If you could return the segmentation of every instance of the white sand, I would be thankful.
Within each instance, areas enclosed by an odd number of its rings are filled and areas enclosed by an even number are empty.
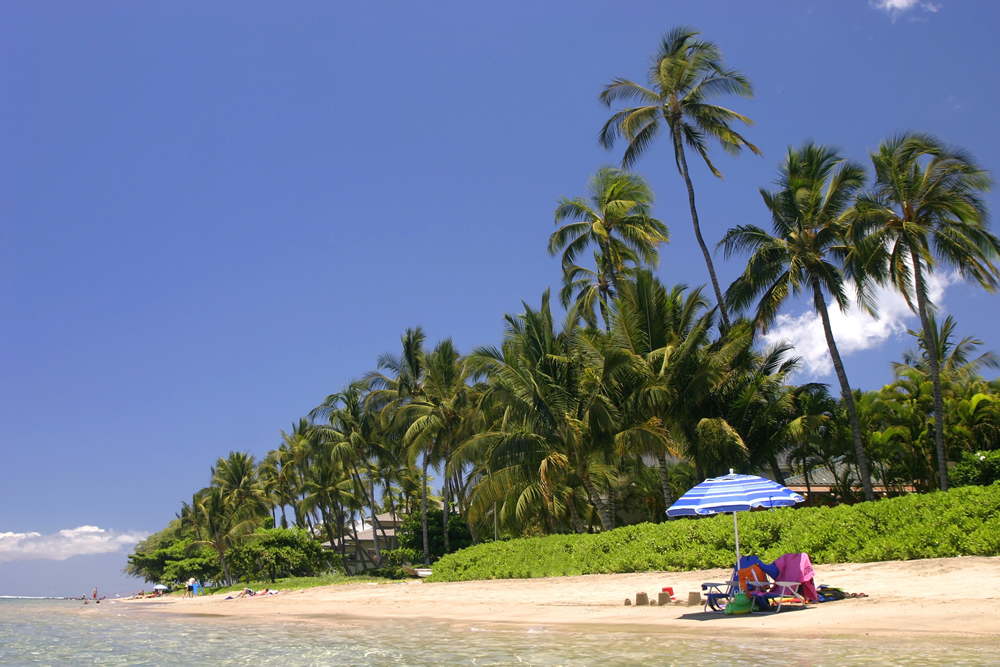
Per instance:
[[[540,579],[434,583],[416,581],[326,586],[267,597],[225,600],[220,595],[195,598],[131,601],[124,603],[149,612],[317,622],[397,620],[441,622],[459,625],[597,626],[610,630],[636,630],[683,634],[746,634],[789,637],[877,636],[973,637],[979,639],[1000,639],[1000,558],[969,557],[912,561],[816,566],[816,583],[867,593],[870,597],[810,605],[789,605],[781,613],[732,616],[703,613],[700,606],[624,606],[624,600],[646,591],[653,600],[663,586],[672,586],[679,601],[686,603],[689,591],[699,591],[702,581],[724,581],[729,573],[725,570],[560,577]]]

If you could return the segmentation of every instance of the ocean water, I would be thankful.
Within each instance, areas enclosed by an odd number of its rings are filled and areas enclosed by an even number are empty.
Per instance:
[[[180,617],[145,614],[133,607],[105,601],[98,612],[94,606],[72,601],[0,599],[0,665],[149,665],[414,666],[459,665],[484,666],[529,665],[599,667],[650,665],[781,665],[785,666],[924,665],[1000,665],[1000,644],[992,642],[941,641],[716,639],[631,632],[576,632],[541,628],[509,629],[397,623],[373,624],[286,623],[250,623],[243,619]]]

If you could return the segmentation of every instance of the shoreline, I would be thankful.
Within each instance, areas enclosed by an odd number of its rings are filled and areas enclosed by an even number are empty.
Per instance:
[[[653,633],[711,637],[738,636],[801,638],[891,637],[896,638],[963,638],[1000,641],[1000,557],[961,557],[955,558],[815,566],[817,582],[870,596],[807,606],[789,605],[780,613],[731,616],[703,612],[701,606],[686,606],[688,591],[700,591],[701,582],[727,580],[728,570],[595,575],[529,579],[428,583],[416,579],[399,582],[346,584],[309,588],[266,597],[225,600],[221,595],[179,599],[116,600],[107,610],[122,604],[134,613],[219,619],[346,624],[386,622],[441,623],[456,627],[532,629]],[[646,591],[654,599],[663,586],[672,586],[680,604],[657,606],[624,606],[624,600]],[[99,612],[103,604],[82,611]]]

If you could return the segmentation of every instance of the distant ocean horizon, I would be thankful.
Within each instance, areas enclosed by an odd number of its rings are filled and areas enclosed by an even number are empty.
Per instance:
[[[719,638],[661,633],[588,630],[569,631],[540,628],[496,628],[425,623],[388,623],[264,622],[241,619],[154,614],[107,599],[100,607],[70,600],[0,597],[0,665],[94,664],[109,665],[235,665],[330,666],[434,665],[619,667],[642,665],[718,665],[799,664],[812,666],[911,665],[999,665],[998,643],[957,640],[909,641],[901,639],[829,639]]]

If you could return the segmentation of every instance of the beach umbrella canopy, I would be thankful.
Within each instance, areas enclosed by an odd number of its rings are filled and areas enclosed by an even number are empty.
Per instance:
[[[733,512],[736,547],[737,568],[740,558],[737,512],[744,511],[759,507],[767,508],[788,507],[804,501],[802,496],[771,480],[757,476],[736,474],[730,468],[730,474],[716,478],[710,478],[692,488],[673,504],[667,511],[668,517],[689,516],[703,516],[729,512]]]
[[[153,587],[154,590],[168,590],[168,587],[162,584],[158,584]]]

